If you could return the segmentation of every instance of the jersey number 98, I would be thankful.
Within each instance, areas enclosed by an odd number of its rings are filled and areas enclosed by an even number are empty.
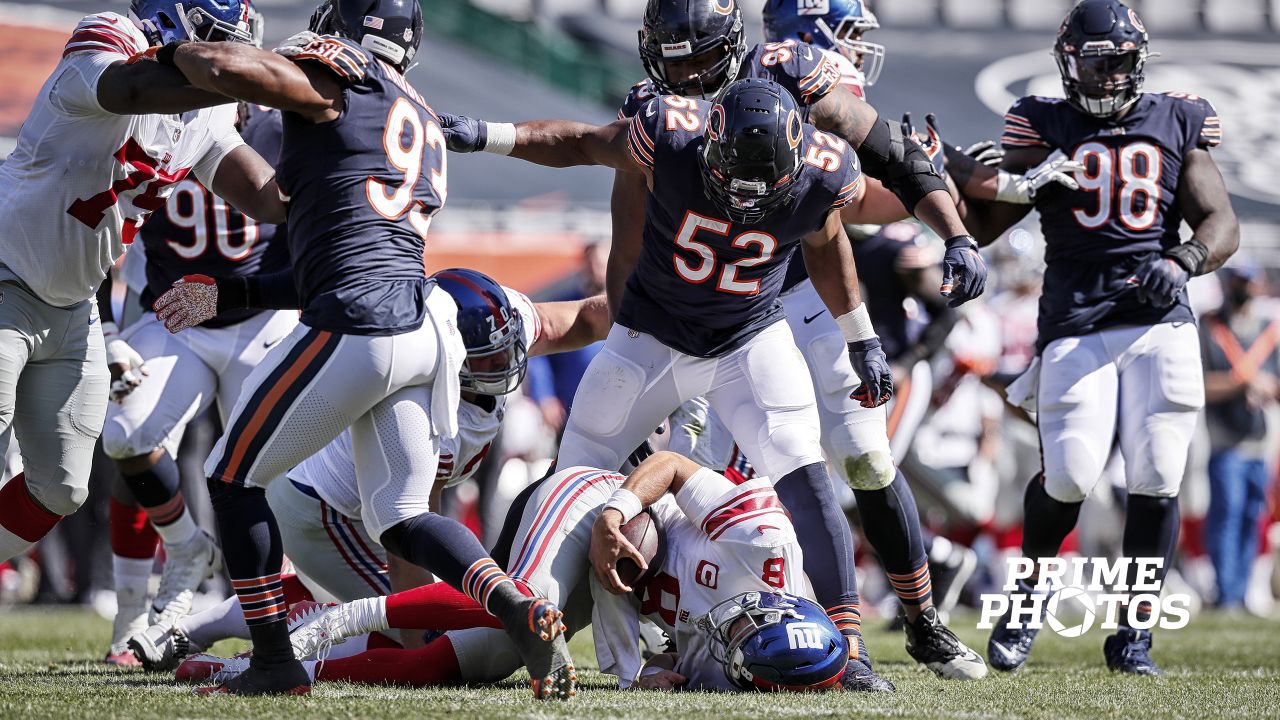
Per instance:
[[[1107,224],[1115,215],[1124,227],[1133,231],[1147,230],[1156,222],[1161,195],[1162,157],[1160,150],[1150,143],[1136,142],[1114,149],[1098,142],[1085,142],[1074,151],[1073,160],[1084,165],[1086,170],[1075,177],[1082,190],[1096,195],[1096,209],[1091,212],[1085,209],[1076,209],[1073,214],[1077,222],[1086,229],[1097,229]]]

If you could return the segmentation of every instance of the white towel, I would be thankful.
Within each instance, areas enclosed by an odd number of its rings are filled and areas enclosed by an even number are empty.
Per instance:
[[[1025,371],[1006,388],[1006,399],[1008,403],[1029,413],[1035,413],[1037,409],[1037,400],[1039,385],[1041,358],[1037,354]]]
[[[427,297],[428,320],[436,329],[440,358],[431,396],[431,419],[438,435],[444,438],[452,438],[458,434],[458,412],[460,401],[460,372],[466,359],[466,348],[457,327],[457,305],[450,295],[434,287]]]

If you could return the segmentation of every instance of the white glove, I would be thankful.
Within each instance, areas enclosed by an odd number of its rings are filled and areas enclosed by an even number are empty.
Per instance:
[[[143,359],[127,342],[122,339],[117,325],[110,321],[101,323],[108,365],[112,378],[109,393],[111,401],[121,403],[137,387],[142,383],[143,377],[150,374]]]
[[[1033,204],[1038,190],[1051,183],[1058,183],[1072,190],[1078,190],[1079,186],[1072,175],[1077,172],[1082,172],[1086,169],[1083,164],[1069,159],[1061,150],[1056,150],[1049,157],[1022,176],[1000,171],[998,177],[996,200],[1014,204]]]
[[[200,324],[216,316],[218,291],[216,281],[208,276],[195,274],[186,276],[175,282],[171,288],[160,296],[154,304],[154,309],[158,317],[169,331],[176,334],[181,331]]]
[[[313,43],[321,38],[321,36],[309,30],[304,30],[293,35],[283,41],[279,46],[276,47],[271,51],[284,57],[294,57],[302,52]]]

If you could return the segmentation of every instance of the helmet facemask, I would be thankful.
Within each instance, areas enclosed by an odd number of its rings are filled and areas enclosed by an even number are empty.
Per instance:
[[[1147,56],[1145,50],[1134,48],[1119,51],[1109,48],[1090,49],[1086,47],[1076,52],[1069,52],[1057,47],[1054,53],[1062,78],[1065,93],[1069,101],[1088,114],[1103,118],[1114,116],[1131,106],[1140,97],[1144,76],[1144,67]]]
[[[524,345],[521,317],[516,316],[507,321],[505,328],[495,329],[490,336],[491,342],[483,347],[467,347],[467,358],[460,372],[461,389],[479,394],[494,396],[505,395],[515,391],[523,381],[527,368],[527,349]]]
[[[820,33],[824,35],[830,45],[837,48],[854,63],[863,75],[863,84],[868,87],[874,85],[882,71],[886,50],[884,45],[867,41],[863,39],[865,33],[880,27],[877,19],[867,10],[863,17],[844,17],[833,30],[823,19],[817,19],[814,24]]]
[[[648,76],[661,93],[710,99],[736,78],[743,58],[747,50],[741,16],[735,8],[733,21],[727,33],[709,46],[698,48],[703,43],[691,30],[678,36],[662,26],[659,18],[646,16],[644,26],[638,33],[641,60]]]

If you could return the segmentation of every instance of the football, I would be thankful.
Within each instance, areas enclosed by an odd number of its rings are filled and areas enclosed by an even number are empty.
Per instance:
[[[650,569],[642,574],[636,562],[626,556],[618,560],[617,571],[622,582],[633,588],[647,580],[656,573],[655,560],[659,560],[660,532],[650,511],[646,509],[621,527],[622,533],[644,558]]]

